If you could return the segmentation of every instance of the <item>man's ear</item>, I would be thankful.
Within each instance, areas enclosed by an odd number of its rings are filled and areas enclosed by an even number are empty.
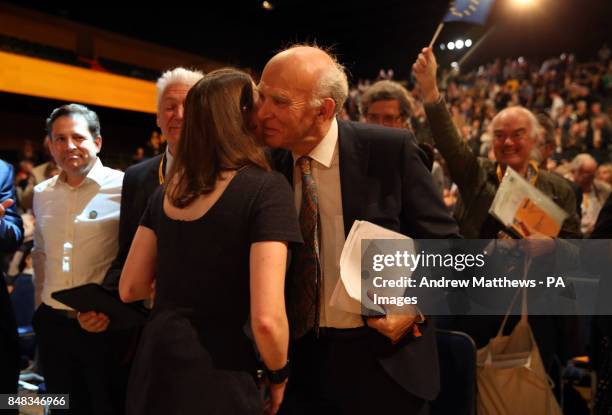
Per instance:
[[[57,161],[53,140],[50,138],[49,137],[48,144],[48,149],[54,161],[57,162]]]
[[[317,116],[323,121],[327,121],[331,119],[335,116],[336,112],[336,105],[335,101],[331,98],[323,98],[321,106],[319,107]]]
[[[96,147],[96,154],[100,152],[102,147],[102,137],[100,136],[98,136],[94,138],[94,143]]]

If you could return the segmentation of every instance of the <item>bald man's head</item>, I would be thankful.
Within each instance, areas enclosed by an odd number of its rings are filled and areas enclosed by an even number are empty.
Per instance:
[[[282,147],[298,152],[303,152],[313,148],[326,134],[335,115],[340,112],[348,94],[348,82],[344,70],[330,54],[317,47],[300,45],[289,48],[275,55],[264,68],[259,87],[261,101],[258,116],[263,128],[264,141],[272,147]]]
[[[495,155],[497,161],[504,166],[508,165],[521,174],[525,174],[528,165],[531,158],[531,153],[535,146],[540,128],[539,124],[535,116],[528,110],[519,106],[504,109],[495,116],[491,122],[490,127],[493,138],[493,148]]]

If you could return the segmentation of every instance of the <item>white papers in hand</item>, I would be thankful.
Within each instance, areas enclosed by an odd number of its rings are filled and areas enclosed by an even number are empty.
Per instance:
[[[401,234],[384,228],[369,222],[356,220],[353,225],[346,239],[340,258],[340,277],[330,300],[330,305],[340,310],[357,314],[362,314],[362,306],[370,310],[385,314],[385,310],[380,305],[374,304],[369,295],[362,295],[361,289],[362,285],[373,286],[372,282],[367,282],[368,277],[373,279],[374,275],[362,274],[361,265],[362,244],[369,243],[365,240],[374,239],[390,239],[411,240],[411,251],[414,252],[414,244],[411,238]],[[378,288],[377,295],[403,296],[404,288]],[[399,268],[397,277],[409,276],[409,269]],[[364,252],[375,246],[371,243],[363,247]],[[385,277],[389,275],[386,270]]]
[[[520,236],[527,237],[531,231],[537,231],[551,237],[557,237],[562,225],[568,214],[549,197],[522,177],[508,166],[502,181],[497,191],[489,212],[507,227],[517,232]]]

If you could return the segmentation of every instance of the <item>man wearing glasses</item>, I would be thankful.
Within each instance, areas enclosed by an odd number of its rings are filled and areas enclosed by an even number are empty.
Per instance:
[[[580,238],[579,224],[574,193],[570,185],[561,177],[540,169],[531,156],[536,146],[541,127],[532,112],[521,106],[510,107],[498,112],[489,125],[493,138],[494,161],[475,156],[464,141],[460,138],[448,112],[445,102],[437,87],[436,80],[437,65],[431,49],[427,47],[419,56],[413,67],[413,72],[421,90],[427,116],[436,147],[447,162],[451,178],[458,186],[461,196],[455,211],[462,235],[467,238],[495,239],[504,226],[488,213],[506,168],[509,166],[550,197],[569,214],[562,226],[559,236],[563,238]],[[552,251],[554,243],[545,245]],[[540,252],[541,255],[549,252]]]
[[[431,48],[424,48],[413,66],[413,72],[421,90],[427,116],[436,146],[447,162],[451,179],[458,185],[460,196],[455,212],[462,236],[469,239],[496,239],[509,230],[488,213],[507,167],[512,168],[566,211],[569,215],[562,225],[558,238],[580,239],[579,219],[577,215],[574,192],[568,182],[560,176],[541,169],[532,158],[532,152],[536,146],[541,127],[532,112],[521,106],[505,108],[494,117],[489,126],[493,139],[494,161],[477,157],[459,136],[436,84],[437,65]],[[529,321],[546,369],[551,377],[556,373],[555,356],[563,362],[578,349],[575,339],[576,319],[572,316],[529,316]],[[570,257],[571,244],[534,231],[521,246],[524,251],[535,258],[532,270],[560,256]],[[478,348],[484,346],[497,331],[501,321],[501,316],[459,316],[449,325],[452,329],[464,331],[473,337]]]
[[[369,89],[367,89],[362,98],[360,106],[361,112],[368,123],[387,126],[387,127],[411,129],[410,123],[410,119],[412,112],[412,107],[408,92],[403,86],[396,82],[385,80],[374,83]]]
[[[414,114],[413,107],[413,102],[407,90],[400,84],[396,82],[387,80],[383,80],[375,83],[365,91],[360,104],[360,110],[367,123],[379,125],[394,128],[406,129],[412,132],[411,118]],[[436,186],[441,196],[444,196],[444,175],[441,165],[434,160],[434,149],[430,144],[419,141],[419,147],[425,152],[425,157],[423,160],[428,168],[431,172]],[[427,136],[429,134],[427,127]],[[419,133],[415,130],[415,134]]]

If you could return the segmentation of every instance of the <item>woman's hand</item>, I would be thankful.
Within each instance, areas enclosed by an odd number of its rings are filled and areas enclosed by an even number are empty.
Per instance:
[[[269,383],[268,385],[270,392],[270,397],[265,401],[264,406],[265,413],[268,415],[273,415],[277,413],[283,400],[287,381],[286,379],[283,383],[277,384],[273,384]]]

